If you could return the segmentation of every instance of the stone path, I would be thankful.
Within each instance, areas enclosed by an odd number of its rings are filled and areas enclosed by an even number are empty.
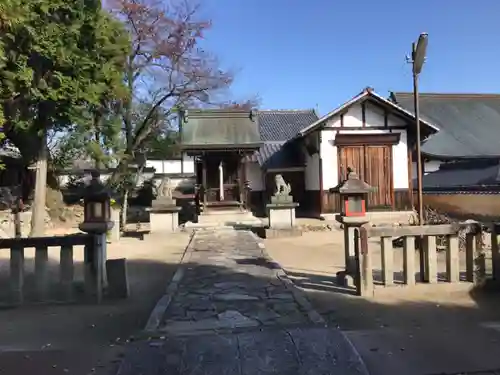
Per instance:
[[[319,316],[287,281],[278,265],[269,259],[260,241],[250,231],[220,230],[198,230],[194,236],[184,258],[183,266],[169,289],[172,294],[164,297],[166,309],[155,331],[150,333],[149,338],[132,344],[119,370],[120,375],[144,374],[195,375],[231,375],[284,374],[289,375],[366,374],[366,369],[348,340],[339,330],[316,324]]]

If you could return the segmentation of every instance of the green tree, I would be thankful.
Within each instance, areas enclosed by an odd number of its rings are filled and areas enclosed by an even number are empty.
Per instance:
[[[123,37],[126,33],[120,24],[102,9],[100,0],[9,0],[9,4],[21,11],[22,22],[11,22],[12,12],[3,12],[7,20],[0,24],[0,44],[3,50],[2,65],[0,71],[0,102],[5,117],[4,130],[7,137],[21,152],[27,164],[36,162],[36,181],[32,220],[31,235],[40,235],[44,229],[45,195],[47,176],[47,132],[69,131],[98,128],[102,123],[99,116],[120,91],[122,68],[128,45]]]

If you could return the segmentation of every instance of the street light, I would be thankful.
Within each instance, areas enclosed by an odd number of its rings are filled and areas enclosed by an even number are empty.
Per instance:
[[[412,64],[413,84],[414,108],[416,125],[416,138],[417,145],[416,149],[417,157],[417,169],[418,209],[419,225],[424,225],[423,208],[423,196],[422,177],[423,177],[421,153],[421,141],[420,122],[419,103],[418,80],[421,71],[426,58],[426,52],[428,41],[428,33],[421,33],[417,42],[412,43],[412,54],[409,62]]]

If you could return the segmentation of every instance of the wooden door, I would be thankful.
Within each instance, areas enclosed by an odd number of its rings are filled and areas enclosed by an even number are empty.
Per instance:
[[[392,166],[392,147],[388,145],[367,146],[344,146],[338,148],[339,183],[346,179],[347,175],[347,168],[351,166],[358,174],[359,178],[365,181],[372,186],[378,189],[374,192],[369,194],[367,204],[369,209],[375,209],[392,208],[393,197]]]
[[[368,207],[375,208],[392,208],[393,196],[392,165],[392,147],[388,145],[382,146],[365,146],[365,172],[364,170],[365,181],[378,189],[374,192],[369,194],[368,199]]]

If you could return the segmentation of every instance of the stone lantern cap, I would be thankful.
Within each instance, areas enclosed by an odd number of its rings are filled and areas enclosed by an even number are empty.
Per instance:
[[[335,188],[334,187],[334,192],[338,192],[341,194],[366,194],[371,192],[376,191],[377,188],[370,185],[364,181],[359,178],[356,172],[352,168],[348,168],[348,175],[346,180],[341,183]]]
[[[84,199],[92,201],[103,201],[111,198],[111,194],[109,189],[102,183],[100,179],[100,175],[98,171],[93,170],[91,173],[91,179],[85,187],[83,193]]]

